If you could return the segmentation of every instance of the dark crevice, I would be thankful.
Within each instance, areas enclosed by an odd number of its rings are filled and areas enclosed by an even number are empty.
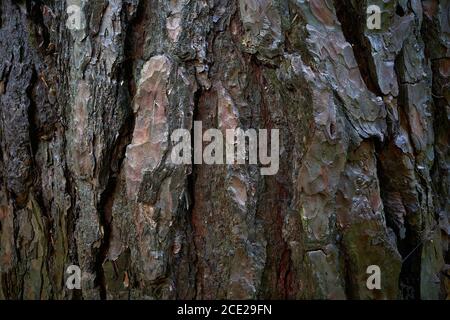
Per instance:
[[[336,14],[339,22],[341,23],[342,31],[346,40],[352,45],[354,55],[356,60],[362,77],[368,89],[376,95],[379,96],[383,96],[382,92],[377,83],[376,76],[373,71],[376,68],[373,64],[371,54],[368,48],[370,47],[365,42],[364,36],[365,16],[363,16],[358,12],[365,12],[362,7],[357,10],[355,10],[349,0],[334,0],[334,4],[336,9]]]
[[[439,51],[446,51],[443,47],[439,50],[435,50],[442,46],[439,39],[439,25],[435,20],[431,20],[425,15],[422,25],[421,32],[425,47],[425,58],[430,61],[432,74],[433,125],[435,140],[434,161],[430,170],[434,193],[437,195],[435,211],[438,219],[447,219],[450,221],[448,198],[449,200],[450,171],[447,164],[450,157],[450,151],[449,147],[450,137],[450,122],[448,121],[447,106],[447,100],[444,95],[446,86],[448,90],[448,77],[442,75],[440,68],[441,60],[445,60],[449,59]],[[450,248],[450,235],[442,230],[442,240],[447,242],[447,248]],[[444,260],[445,264],[450,265],[450,249],[444,252]],[[450,271],[447,271],[447,276],[444,272],[444,276],[449,277]]]
[[[406,14],[404,10],[400,4],[397,4],[396,9],[395,11],[398,16],[402,17]]]
[[[46,204],[44,197],[42,183],[42,169],[38,162],[37,155],[42,134],[41,130],[45,130],[40,127],[38,109],[44,107],[39,104],[42,103],[42,95],[47,94],[38,86],[43,83],[48,88],[47,84],[44,79],[43,75],[39,74],[39,66],[42,65],[38,55],[42,48],[47,48],[50,37],[48,29],[45,25],[42,10],[42,1],[29,1],[27,4],[27,17],[29,21],[28,34],[30,38],[35,39],[35,46],[37,50],[30,49],[33,56],[30,61],[36,61],[28,66],[31,68],[31,77],[26,92],[29,102],[27,111],[29,136],[30,146],[32,187],[30,191],[34,196],[35,201],[40,210],[44,232],[46,238],[47,250],[46,254],[48,258],[43,262],[48,273],[50,269],[51,258],[55,253],[53,238],[54,222],[50,210]]]
[[[396,155],[390,151],[389,146],[376,143],[377,174],[380,187],[380,194],[384,207],[386,226],[394,231],[396,237],[397,249],[402,258],[402,262],[399,283],[400,294],[403,299],[420,299],[420,267],[421,253],[420,236],[417,232],[415,227],[411,225],[406,216],[404,223],[405,232],[402,237],[399,222],[394,220],[398,209],[390,207],[388,198],[389,194],[393,192],[392,187],[392,179],[402,179],[391,172],[386,172],[384,167],[390,164],[384,164],[380,155],[384,153],[386,157],[396,157]],[[404,195],[402,194],[401,199],[402,205],[407,206],[404,202]],[[402,175],[402,169],[397,174]]]
[[[283,235],[283,227],[285,216],[290,209],[290,203],[284,202],[273,201],[274,198],[283,199],[291,199],[293,186],[290,182],[281,182],[281,180],[290,181],[286,178],[282,179],[276,179],[272,176],[261,177],[258,188],[260,189],[257,203],[255,219],[259,220],[263,222],[264,237],[267,239],[275,239],[267,244],[267,256],[262,275],[262,283],[258,293],[258,299],[294,299],[298,298],[299,294],[304,294],[298,291],[299,287],[299,269],[302,267],[295,265],[292,258],[293,254],[292,249]],[[264,93],[270,81],[265,77],[265,69],[269,74],[272,67],[264,64],[253,55],[249,55],[248,58],[253,77],[253,81],[246,90],[250,90],[249,97],[255,89],[261,94],[258,115],[254,115],[252,120],[257,122],[260,127],[270,129],[275,126],[270,109],[270,103]],[[288,158],[292,158],[294,152],[292,148],[293,144],[286,141],[286,152]],[[283,169],[278,173],[278,177],[288,175]],[[286,124],[289,128],[289,120],[286,119]],[[285,164],[279,167],[286,168]],[[272,210],[267,210],[268,206]]]
[[[124,73],[128,81],[128,88],[131,99],[133,98],[137,90],[136,81],[134,81],[134,71],[138,69],[140,61],[141,61],[144,55],[144,50],[146,38],[146,33],[148,28],[147,24],[150,18],[149,15],[149,2],[140,0],[138,3],[135,14],[130,17],[127,16],[123,18],[129,21],[124,42],[124,47],[125,55],[123,63]],[[127,12],[130,10],[125,3],[122,12]]]
[[[43,6],[42,1],[36,0],[27,1],[27,8],[28,16],[32,23],[34,29],[33,32],[33,36],[35,37],[36,41],[35,45],[37,49],[43,52],[47,49],[50,42],[50,35],[48,29],[45,24],[43,16],[42,7]]]
[[[412,212],[408,209],[408,203],[412,200],[406,199],[412,190],[398,190],[397,181],[403,181],[403,175],[408,169],[400,166],[395,170],[389,169],[390,163],[383,163],[383,161],[392,161],[392,158],[399,156],[396,152],[397,148],[393,141],[398,133],[392,132],[393,137],[389,137],[385,144],[376,144],[377,164],[377,172],[379,179],[381,196],[383,201],[387,225],[395,232],[397,240],[397,248],[402,258],[402,263],[399,281],[400,294],[403,299],[420,299],[420,293],[421,251],[421,231],[423,226],[418,226],[414,224],[414,219],[417,218],[418,213]],[[405,128],[411,142],[411,125],[407,118],[405,85],[402,84],[402,72],[398,69],[402,64],[403,52],[400,52],[395,61],[395,70],[399,84],[398,110],[399,116],[398,126]],[[396,190],[401,193],[400,200],[406,211],[404,218],[404,236],[400,232],[398,222],[393,220],[397,213],[398,208],[389,206],[388,195]],[[413,151],[413,156],[416,157],[417,153],[414,144],[411,144]],[[394,126],[390,129],[394,132]],[[418,195],[420,198],[420,191]],[[397,152],[403,152],[399,150]]]
[[[100,225],[103,230],[103,233],[100,246],[96,255],[95,267],[96,273],[96,278],[95,285],[98,286],[101,300],[107,300],[106,280],[103,265],[107,258],[111,240],[112,222],[112,213],[115,195],[121,170],[125,159],[127,146],[131,144],[135,123],[135,117],[132,106],[134,96],[136,89],[136,85],[133,75],[133,71],[135,67],[136,57],[133,56],[134,52],[135,39],[138,35],[135,30],[136,24],[142,21],[137,17],[127,17],[124,13],[121,18],[125,21],[129,20],[124,43],[124,59],[121,65],[118,69],[118,83],[124,82],[128,85],[124,92],[117,92],[117,95],[125,95],[125,99],[115,99],[119,101],[127,101],[128,106],[126,111],[127,115],[121,128],[114,146],[108,161],[110,171],[108,175],[108,180],[105,188],[101,195],[97,208],[99,215]],[[127,12],[125,3],[122,12]]]
[[[191,172],[187,177],[187,186],[189,194],[190,200],[190,204],[188,212],[188,221],[191,226],[193,236],[192,237],[192,247],[194,252],[193,255],[194,258],[193,265],[195,269],[194,280],[194,291],[193,295],[195,299],[199,298],[199,294],[198,281],[200,278],[200,268],[198,267],[199,261],[198,250],[196,246],[195,238],[196,234],[196,230],[195,225],[193,221],[193,212],[195,205],[196,198],[195,196],[197,176],[196,166],[193,162]],[[194,121],[201,121],[199,113],[200,103],[203,94],[203,90],[198,82],[198,88],[194,95],[194,102],[192,120],[192,124],[191,137],[194,137]],[[194,147],[194,139],[191,139],[191,150],[195,150]],[[192,157],[194,156],[192,153]]]
[[[344,290],[346,299],[352,300],[356,299],[360,298],[354,295],[358,292],[358,290],[357,285],[356,287],[353,280],[354,278],[354,272],[352,269],[352,264],[350,260],[349,259],[349,255],[346,251],[346,247],[342,244],[340,247],[342,251],[343,268],[344,270],[343,274],[344,282]]]
[[[104,272],[103,265],[106,259],[110,244],[111,236],[112,208],[114,200],[114,193],[116,185],[116,178],[110,176],[106,189],[102,193],[100,197],[100,202],[97,209],[99,214],[100,220],[100,224],[103,230],[103,233],[98,255],[96,257],[95,267],[96,273],[96,281],[95,285],[99,287],[100,295],[101,299],[105,300],[107,296],[105,276]]]
[[[40,209],[46,234],[48,247],[48,254],[51,255],[54,250],[51,238],[51,233],[53,220],[45,205],[41,184],[41,171],[36,160],[36,155],[38,151],[39,143],[39,130],[37,122],[37,106],[34,97],[34,90],[36,85],[39,80],[37,76],[37,72],[33,66],[31,79],[28,87],[26,91],[29,100],[29,104],[27,112],[28,114],[29,129],[30,151],[32,164],[31,169],[32,173],[31,176],[33,181],[32,182],[33,189],[29,191],[34,193],[35,200]]]
[[[32,70],[32,74],[29,85],[26,90],[28,99],[29,99],[29,104],[27,112],[28,112],[29,131],[29,135],[31,154],[32,160],[34,165],[34,169],[36,169],[35,158],[38,149],[39,141],[38,126],[36,122],[37,120],[37,108],[36,103],[33,97],[33,91],[38,80],[37,73],[33,65]]]
[[[291,251],[286,243],[283,244],[285,248],[282,254],[281,253],[281,258],[280,265],[278,270],[279,274],[279,280],[282,285],[283,293],[282,299],[291,299],[295,297],[295,295],[292,278],[293,270],[292,266],[293,262],[291,258]]]
[[[79,265],[76,237],[75,238],[76,222],[79,215],[76,209],[76,191],[73,179],[69,168],[65,164],[64,172],[64,176],[65,180],[66,188],[65,192],[69,195],[70,201],[70,206],[67,210],[67,219],[66,230],[68,246],[68,254],[69,262],[75,265]],[[72,300],[82,300],[82,290],[73,290]]]

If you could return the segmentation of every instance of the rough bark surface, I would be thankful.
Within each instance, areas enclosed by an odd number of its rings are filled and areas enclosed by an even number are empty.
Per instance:
[[[450,149],[450,0],[194,0],[106,0],[24,1],[0,0],[0,299],[441,299],[450,297]],[[170,162],[170,133],[179,128],[191,129],[198,119],[206,128],[280,129],[280,170],[276,176],[262,176],[257,165],[175,166]],[[66,267],[77,264],[83,272],[81,290],[70,291],[65,287]],[[382,7],[382,30],[366,29],[366,8],[373,3]],[[382,290],[367,290],[367,266],[379,265],[382,272]],[[67,28],[67,8],[73,4],[82,8],[81,30]]]

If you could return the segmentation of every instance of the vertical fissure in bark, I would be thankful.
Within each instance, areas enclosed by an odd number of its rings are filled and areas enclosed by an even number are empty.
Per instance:
[[[74,184],[73,178],[69,169],[65,163],[64,171],[64,175],[66,188],[65,191],[70,199],[70,205],[67,209],[67,221],[66,230],[68,244],[68,248],[69,262],[75,265],[79,265],[79,262],[77,248],[77,241],[75,237],[76,223],[78,218],[78,214],[76,208],[76,190]],[[80,290],[74,290],[72,296],[73,300],[82,300],[82,289]]]
[[[98,208],[100,219],[100,224],[103,230],[103,236],[96,262],[97,284],[99,287],[101,299],[107,299],[107,292],[103,264],[106,260],[109,249],[111,238],[112,216],[112,211],[118,180],[125,156],[127,146],[131,143],[132,135],[134,128],[134,117],[132,112],[131,112],[119,134],[119,136],[109,162],[112,168],[116,162],[118,171],[111,170],[105,190],[101,193]]]
[[[284,177],[278,180],[272,176],[260,176],[259,185],[260,183],[261,193],[257,202],[256,215],[255,219],[262,219],[264,226],[264,237],[267,239],[274,239],[274,241],[268,241],[266,248],[267,254],[264,269],[262,273],[262,282],[260,291],[258,297],[264,299],[295,299],[298,294],[297,290],[299,281],[296,277],[299,266],[294,266],[294,262],[292,258],[292,251],[283,234],[283,226],[289,207],[288,202],[278,201],[273,203],[267,202],[267,198],[291,199],[294,187],[285,171],[284,166],[281,166],[278,175]],[[266,89],[271,85],[266,77],[266,73],[277,69],[274,65],[268,63],[264,63],[253,54],[246,57],[249,61],[249,69],[258,90],[261,94],[260,98],[261,100],[255,111],[252,115],[252,119],[251,125],[270,130],[276,128],[283,130],[275,124],[271,109],[271,106],[265,93]],[[287,157],[291,159],[293,150],[287,141],[282,141],[282,144],[288,146]],[[273,206],[272,210],[268,210],[266,205]],[[289,119],[288,119],[285,126],[290,126]],[[275,279],[275,283],[270,283],[270,279]],[[259,113],[258,114],[255,120],[255,113]],[[259,153],[259,145],[257,149]]]
[[[448,218],[448,121],[446,36],[441,19],[446,16],[447,4],[431,8],[423,1],[423,20],[419,2],[383,2],[383,30],[366,30],[366,1],[237,1],[88,1],[0,0],[0,97],[1,101],[0,134],[0,298],[161,298],[200,299],[253,297],[275,299],[344,297],[352,299],[396,297],[398,289],[386,295],[364,292],[365,261],[382,262],[383,286],[400,287],[400,298],[421,298],[436,288],[431,280],[444,260],[444,268],[449,268],[448,225],[442,225],[442,255],[436,240],[432,246],[428,234],[438,235],[435,221]],[[205,129],[215,125],[225,129],[230,121],[246,128],[279,128],[282,138],[280,172],[275,176],[257,176],[250,166],[215,168],[201,164],[175,169],[162,165],[168,176],[155,169],[151,184],[141,184],[141,193],[159,196],[157,203],[135,203],[122,181],[131,178],[123,169],[127,147],[142,134],[150,145],[158,138],[158,124],[135,128],[134,101],[138,78],[144,81],[143,64],[160,71],[161,58],[170,60],[171,81],[160,85],[160,74],[138,89],[169,97],[164,120],[172,130],[173,124],[203,120]],[[83,290],[69,291],[64,284],[65,268],[70,265],[82,265]],[[67,25],[69,4],[79,5],[84,16],[82,31]],[[340,204],[345,211],[348,203],[355,203],[342,225],[328,216]],[[375,95],[385,100],[387,131],[383,122],[384,112],[368,108]],[[362,126],[385,136],[383,141],[357,138]],[[137,164],[154,156],[162,156],[164,165],[168,159],[156,147],[135,159]],[[366,154],[350,152],[355,142],[368,145]],[[413,75],[419,69],[427,75],[430,62],[432,74],[432,90],[429,94],[428,76]],[[373,215],[381,215],[384,206],[386,229],[381,216],[373,236]],[[319,135],[324,127],[335,140],[327,144]],[[160,215],[176,193],[177,207]],[[355,222],[364,223],[353,240],[350,227]],[[144,121],[161,121],[156,114],[143,113]],[[380,185],[364,194],[366,180]],[[372,160],[374,148],[377,162],[366,169],[365,160]],[[419,105],[417,90],[422,90],[426,106]],[[389,245],[372,243],[379,234]],[[353,114],[353,106],[371,114]],[[447,286],[445,276],[450,272],[444,271],[440,285]],[[432,114],[428,116],[428,102],[432,100]],[[349,92],[363,93],[357,100]],[[426,49],[424,58],[421,53],[422,39]],[[327,221],[333,229],[328,238]],[[422,20],[421,35],[416,33]]]
[[[38,148],[39,141],[38,134],[38,126],[36,123],[36,119],[37,107],[33,97],[33,91],[35,87],[37,80],[37,73],[33,64],[30,68],[32,68],[32,73],[31,77],[30,82],[26,90],[29,101],[28,112],[29,136],[30,144],[30,149],[33,165],[33,169],[37,171],[35,160],[36,155]]]
[[[336,15],[341,25],[342,31],[346,40],[352,45],[354,55],[363,79],[368,89],[378,96],[383,96],[376,80],[373,79],[373,72],[374,66],[371,65],[371,58],[370,53],[364,43],[363,34],[364,34],[365,18],[358,12],[365,12],[362,7],[362,5],[359,5],[361,10],[356,11],[352,9],[352,4],[347,0],[334,0],[334,5],[336,9]]]
[[[448,74],[444,76],[442,66],[448,64],[448,58],[443,53],[444,49],[438,41],[439,35],[439,31],[436,26],[436,22],[425,14],[421,30],[421,35],[424,41],[425,49],[425,57],[431,62],[432,82],[432,92],[435,145],[434,152],[434,161],[430,170],[430,174],[433,182],[433,190],[436,195],[436,213],[438,221],[450,220],[450,216],[448,211],[449,205],[448,199],[450,195],[450,183],[449,178],[450,174],[446,160],[450,159],[450,151],[449,147],[450,141],[450,128],[448,100],[446,96],[446,90],[448,90]],[[443,242],[447,240],[447,244],[443,246],[448,249],[444,254],[444,262],[450,266],[450,235],[442,229]],[[450,271],[444,272],[444,277],[450,277]],[[446,226],[444,221],[443,226]]]
[[[420,299],[420,281],[421,259],[422,247],[420,231],[415,230],[414,226],[408,221],[408,217],[405,217],[405,235],[403,240],[397,232],[397,238],[400,239],[397,244],[398,250],[402,258],[402,262],[401,271],[399,277],[399,285],[402,296],[407,299]],[[398,82],[399,93],[397,103],[397,108],[399,115],[398,127],[406,127],[406,132],[411,142],[412,130],[410,121],[408,121],[407,112],[405,108],[405,98],[406,100],[405,84],[402,79],[400,68],[404,54],[403,48],[396,57],[394,67]],[[412,151],[415,158],[418,153],[414,143],[411,143]],[[386,180],[392,178],[384,174],[380,180]],[[418,190],[419,204],[420,202],[421,192]],[[391,143],[393,138],[389,137]],[[424,226],[420,226],[422,231]],[[404,205],[407,206],[406,202]]]
[[[50,42],[50,36],[49,31],[47,27],[44,22],[43,13],[43,4],[41,0],[35,0],[33,1],[27,1],[27,8],[28,16],[31,21],[31,26],[34,30],[33,31],[37,41],[36,46],[37,46],[36,50],[47,49]]]
[[[123,82],[127,84],[127,97],[126,101],[127,105],[127,114],[114,145],[108,162],[109,166],[108,180],[105,189],[101,194],[98,209],[100,220],[100,225],[103,231],[103,235],[96,259],[96,284],[99,288],[100,298],[106,301],[107,297],[107,290],[105,274],[103,265],[107,258],[111,240],[112,224],[113,215],[112,211],[120,175],[126,155],[127,147],[131,144],[135,125],[135,116],[132,105],[136,91],[136,85],[134,75],[134,68],[136,68],[136,63],[140,56],[136,56],[136,44],[142,44],[137,40],[142,36],[138,29],[141,23],[143,23],[145,9],[143,3],[147,1],[139,1],[137,10],[134,16],[129,17],[127,13],[127,4],[123,3],[121,19],[125,25],[125,34],[123,59],[118,69],[118,83]],[[118,91],[115,96],[119,96]]]
[[[195,261],[192,261],[192,265],[195,270],[194,277],[194,284],[193,297],[197,299],[199,294],[198,282],[201,276],[201,271],[198,264],[199,261],[198,250],[195,239],[196,235],[196,226],[193,219],[196,198],[195,195],[196,188],[197,172],[196,167],[199,166],[193,163],[191,166],[191,171],[187,178],[187,186],[190,199],[190,204],[188,212],[188,217],[187,221],[191,224],[192,234],[193,232],[191,244],[194,252],[193,256]],[[200,116],[200,105],[203,93],[203,90],[200,84],[198,82],[198,88],[194,95],[194,104],[193,109],[192,122],[191,137],[194,137],[194,121],[201,121]],[[194,153],[194,139],[191,139],[191,149]],[[194,157],[194,154],[191,155]]]
[[[358,291],[354,284],[353,276],[354,272],[352,269],[352,265],[349,257],[350,257],[347,247],[341,242],[343,241],[338,241],[337,246],[341,251],[341,261],[343,262],[341,268],[344,282],[343,285],[344,290],[346,299],[357,299],[359,298],[355,295]],[[342,237],[339,238],[342,239]]]
[[[114,199],[114,192],[116,184],[116,177],[110,177],[106,189],[102,193],[100,198],[100,202],[98,206],[98,210],[100,217],[100,225],[103,231],[101,243],[98,254],[96,258],[96,264],[95,268],[96,272],[96,284],[99,288],[100,298],[104,300],[106,299],[107,292],[103,264],[106,258],[109,248],[111,236],[111,229],[112,207]]]

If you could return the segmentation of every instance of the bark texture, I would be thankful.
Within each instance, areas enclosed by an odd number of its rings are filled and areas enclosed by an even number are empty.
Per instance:
[[[450,0],[150,0],[106,0],[24,1],[0,0],[0,299],[227,299],[442,299],[450,296],[450,156],[449,152],[450,112]],[[170,162],[171,132],[179,127],[191,130],[198,119],[206,128],[280,129],[280,170],[276,176],[262,176],[257,165],[175,166]],[[82,290],[69,291],[65,286],[66,267],[77,264],[83,270]],[[382,30],[366,29],[366,8],[374,3],[382,8]],[[381,266],[382,290],[368,290],[366,268],[371,265]],[[67,28],[71,4],[82,8],[81,29]]]

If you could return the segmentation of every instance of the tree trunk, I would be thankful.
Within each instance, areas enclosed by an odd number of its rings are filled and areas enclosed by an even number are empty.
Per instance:
[[[450,297],[450,176],[449,131],[450,115],[450,2],[446,0],[334,0],[194,0],[108,0],[24,1],[0,0],[0,299],[434,299]],[[194,121],[202,121],[203,128],[280,129],[280,167],[277,175],[262,175],[258,165],[174,165],[170,158],[172,148],[171,133],[180,128],[194,131]],[[78,265],[82,272],[81,291],[66,288],[67,266]],[[366,8],[372,4],[381,6],[381,30],[368,30]],[[366,284],[372,264],[381,268],[381,289],[369,290]]]

